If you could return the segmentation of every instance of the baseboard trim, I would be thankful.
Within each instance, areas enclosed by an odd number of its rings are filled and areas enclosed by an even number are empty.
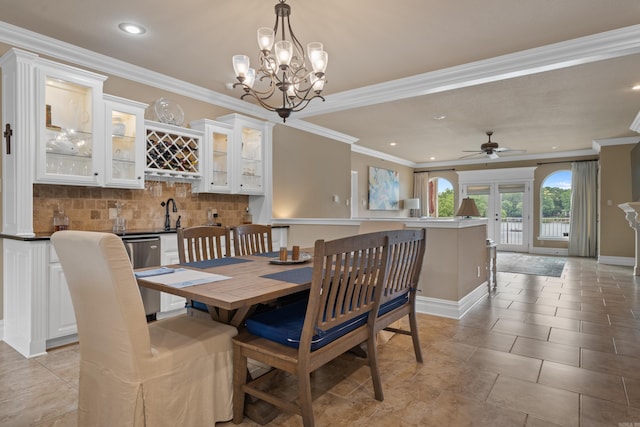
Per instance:
[[[486,281],[475,289],[458,301],[454,301],[427,297],[416,297],[416,311],[419,313],[427,314],[460,320],[471,308],[488,294],[488,285]]]
[[[535,247],[531,247],[529,253],[532,254],[547,255],[564,256],[568,256],[568,249],[566,248],[557,248]]]
[[[52,339],[46,340],[46,349],[49,350],[53,348],[62,346],[78,342],[78,334],[76,333],[70,335]]]
[[[631,257],[625,257],[603,256],[598,256],[598,263],[601,264],[613,265],[624,266],[628,266],[635,267],[635,258]]]

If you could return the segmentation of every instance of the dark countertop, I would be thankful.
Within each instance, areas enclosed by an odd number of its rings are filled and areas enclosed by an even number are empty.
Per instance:
[[[124,238],[129,237],[140,237],[150,235],[158,235],[175,233],[177,229],[171,229],[167,231],[154,229],[150,229],[146,230],[132,230],[122,234],[116,234]],[[27,237],[0,233],[0,239],[9,239],[23,241],[35,241],[50,240],[50,238],[53,233],[38,233],[34,236]],[[271,228],[288,228],[288,225],[275,225]],[[111,233],[111,230],[92,230],[95,231],[107,232]]]

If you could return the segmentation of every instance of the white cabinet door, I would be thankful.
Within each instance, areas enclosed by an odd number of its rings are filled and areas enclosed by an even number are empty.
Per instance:
[[[217,118],[218,121],[233,125],[233,143],[232,154],[233,158],[232,169],[232,193],[263,196],[266,192],[267,174],[270,174],[271,166],[269,161],[270,157],[265,143],[270,134],[272,128],[269,123],[236,114],[232,114]]]
[[[105,123],[106,131],[104,156],[105,162],[105,186],[110,187],[140,189],[144,188],[145,144],[144,111],[148,105],[104,94],[105,116]]]
[[[100,186],[104,184],[104,159],[103,155],[104,141],[104,125],[102,91],[103,82],[107,77],[43,59],[37,58],[35,62],[36,126],[36,182],[75,185],[87,185]]]
[[[59,338],[77,333],[77,325],[74,313],[72,302],[65,277],[60,263],[51,263],[49,266],[49,273],[48,328],[47,339]]]
[[[207,119],[202,119],[190,123],[192,128],[203,132],[203,143],[201,149],[202,180],[194,187],[196,192],[223,193],[229,193],[232,191],[233,169],[234,165],[233,158],[233,127],[229,124],[222,123]]]

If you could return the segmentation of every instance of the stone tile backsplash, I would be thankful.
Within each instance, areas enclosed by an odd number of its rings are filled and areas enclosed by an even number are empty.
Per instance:
[[[34,232],[40,234],[53,232],[53,217],[57,212],[58,206],[62,206],[70,221],[70,229],[98,231],[112,231],[114,219],[109,219],[109,208],[115,208],[115,202],[123,202],[122,216],[126,218],[126,231],[162,230],[165,222],[165,208],[161,206],[161,202],[174,198],[179,212],[170,212],[171,225],[172,229],[179,215],[182,226],[186,227],[207,224],[207,209],[216,209],[218,213],[217,221],[226,226],[238,225],[248,204],[248,196],[242,195],[208,194],[191,194],[191,184],[147,181],[146,189],[142,190],[99,188],[34,184]]]

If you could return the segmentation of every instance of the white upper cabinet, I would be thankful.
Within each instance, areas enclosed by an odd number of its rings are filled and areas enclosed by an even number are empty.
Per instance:
[[[35,71],[36,169],[35,182],[74,185],[104,185],[104,158],[102,154],[105,142],[104,111],[102,85],[106,77],[93,73],[43,59],[37,58],[35,62]]]
[[[140,103],[109,95],[104,95],[106,138],[104,154],[105,164],[105,186],[112,187],[140,189],[144,188],[145,150],[145,138],[144,115],[147,104]]]
[[[231,125],[233,129],[232,167],[231,191],[236,194],[259,195],[265,195],[267,183],[271,182],[266,178],[271,174],[270,145],[272,125],[267,122],[253,119],[236,114],[231,114],[217,119],[217,121]]]
[[[233,127],[229,124],[222,123],[207,119],[202,119],[189,123],[192,128],[203,132],[203,143],[201,149],[201,160],[202,178],[198,184],[194,187],[194,191],[200,192],[219,193],[232,193],[233,149]]]

